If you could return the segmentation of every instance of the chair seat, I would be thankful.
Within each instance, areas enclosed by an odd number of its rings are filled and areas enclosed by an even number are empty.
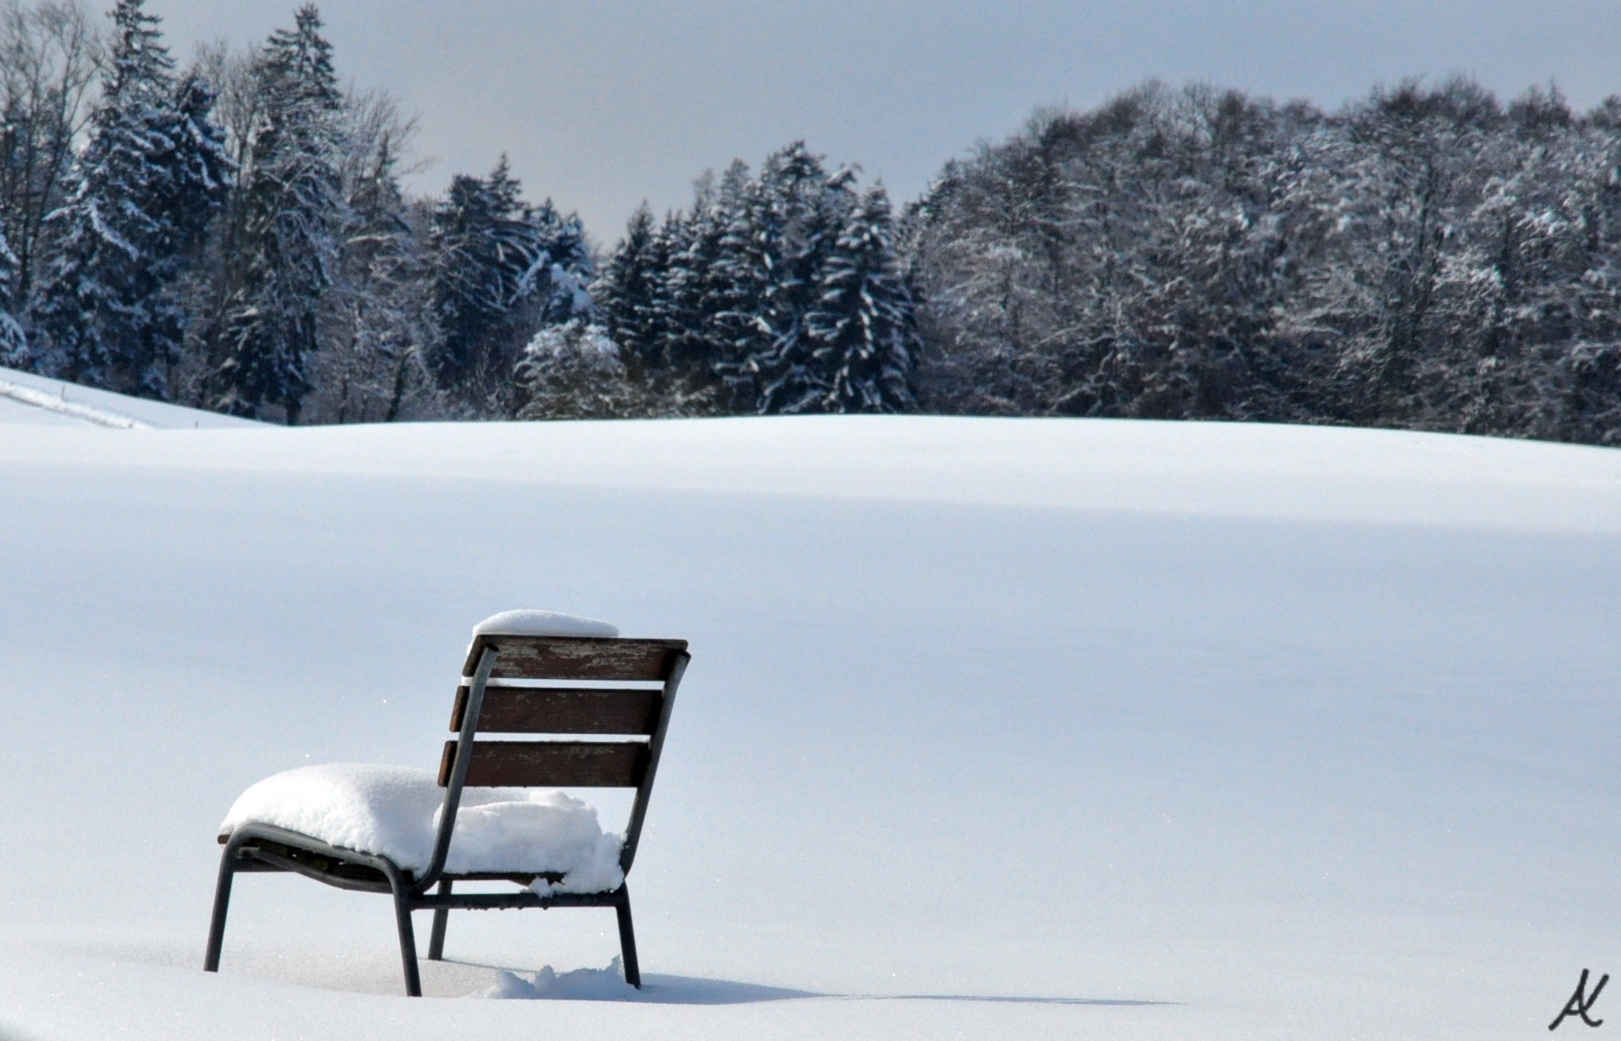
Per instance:
[[[444,792],[432,771],[370,764],[324,764],[292,769],[256,783],[239,796],[220,828],[225,835],[249,823],[266,824],[302,834],[337,847],[385,857],[405,869],[421,874],[429,865]],[[599,893],[618,889],[624,877],[619,864],[622,837],[602,831],[595,808],[560,791],[517,788],[464,788],[444,872],[448,874],[563,874],[563,881],[547,887],[550,892]]]

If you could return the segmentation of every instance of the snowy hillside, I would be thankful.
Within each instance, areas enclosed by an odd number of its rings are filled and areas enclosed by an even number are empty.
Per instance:
[[[7,717],[0,750],[14,777],[0,792],[0,1038],[283,1038],[1502,1038],[1543,1036],[1584,969],[1621,971],[1621,913],[1612,899],[1621,732],[1621,452],[1394,432],[1187,423],[843,417],[699,421],[170,430],[0,425],[0,691]],[[427,1000],[403,999],[388,902],[281,876],[239,880],[220,975],[199,971],[223,815],[248,784],[293,765],[349,761],[434,766],[470,626],[512,607],[550,608],[611,620],[627,635],[688,638],[693,650],[632,879],[646,991],[634,1000],[486,1000],[469,994],[623,997],[599,975],[546,976],[607,967],[618,949],[606,910],[453,916],[445,964],[423,963]]]
[[[245,427],[263,426],[249,420],[118,394],[6,368],[0,366],[0,424],[94,427],[121,429],[157,428],[161,429]]]

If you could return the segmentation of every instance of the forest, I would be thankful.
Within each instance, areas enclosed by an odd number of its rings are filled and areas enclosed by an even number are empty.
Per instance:
[[[1467,78],[1379,87],[1335,111],[1200,85],[1142,84],[1089,111],[1039,110],[1019,132],[948,161],[921,198],[895,203],[852,162],[831,162],[800,142],[696,177],[690,203],[663,215],[642,206],[611,246],[596,247],[577,217],[528,198],[502,157],[487,174],[457,173],[440,196],[411,194],[413,120],[386,89],[344,88],[314,5],[256,46],[204,48],[182,66],[140,0],[120,0],[106,18],[71,0],[8,1],[0,23],[0,364],[126,393],[288,424],[444,419],[532,419],[871,412],[1232,420],[1394,427],[1605,444],[1621,444],[1621,97],[1578,113],[1553,86],[1531,88],[1507,103]]]

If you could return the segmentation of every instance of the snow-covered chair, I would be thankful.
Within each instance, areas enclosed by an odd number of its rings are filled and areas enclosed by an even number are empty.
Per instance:
[[[428,959],[440,960],[450,909],[613,907],[617,913],[625,979],[641,987],[625,876],[633,862],[678,684],[690,658],[683,640],[622,639],[605,623],[542,611],[514,611],[495,616],[476,626],[457,689],[450,727],[458,736],[446,743],[438,773],[401,767],[343,764],[299,768],[262,780],[240,796],[221,827],[222,856],[204,967],[218,970],[233,876],[244,872],[291,871],[343,889],[392,894],[408,993],[421,995],[411,911],[435,910]],[[624,836],[602,833],[593,808],[563,793],[532,788],[634,787],[636,795]],[[454,893],[455,881],[507,880],[526,888],[519,892]],[[490,732],[549,736],[522,740],[475,740],[475,735]],[[621,735],[626,740],[563,740],[554,735]]]

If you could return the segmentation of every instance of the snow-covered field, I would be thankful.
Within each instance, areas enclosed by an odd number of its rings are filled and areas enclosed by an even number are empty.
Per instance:
[[[1621,971],[1621,907],[1613,897],[1621,797],[1621,452],[1390,432],[1224,425],[906,417],[170,430],[14,422],[0,426],[0,763],[0,1036],[24,1038],[1232,1038],[1506,1038],[1543,1036],[1583,969]],[[221,817],[247,785],[287,767],[337,760],[435,766],[470,626],[515,606],[557,609],[614,621],[627,635],[688,638],[693,650],[631,884],[647,990],[629,1001],[600,973],[618,952],[608,910],[453,915],[445,965],[423,963],[427,1000],[403,998],[388,902],[284,876],[239,879],[220,975],[200,972]],[[1621,1015],[1621,998],[1605,993],[1593,1013]],[[488,991],[563,1000],[484,1000]]]

